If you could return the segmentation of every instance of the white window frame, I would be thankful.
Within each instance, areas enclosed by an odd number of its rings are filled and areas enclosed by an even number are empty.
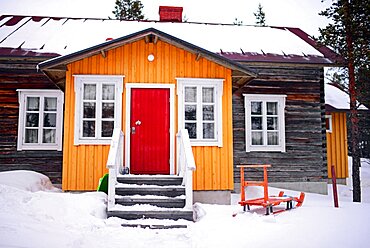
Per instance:
[[[185,99],[184,93],[185,87],[197,87],[197,92],[202,92],[198,88],[207,87],[213,87],[215,90],[215,123],[215,128],[214,126],[215,134],[215,139],[190,139],[191,145],[194,146],[215,146],[222,147],[223,143],[222,138],[222,105],[223,85],[224,79],[204,78],[176,78],[177,82],[178,108],[178,130],[184,129],[185,123],[184,105]],[[204,128],[200,128],[202,121],[202,111],[197,111],[197,136],[199,136]],[[197,94],[197,103],[198,105],[197,109],[201,109],[199,105],[203,104],[202,103],[201,98],[201,94]]]
[[[243,94],[244,98],[245,106],[245,118],[246,152],[259,151],[264,151],[268,152],[272,151],[281,152],[286,152],[285,143],[285,105],[286,95],[278,95],[256,94]],[[267,122],[266,109],[265,111],[266,102],[278,102],[278,121],[279,141],[279,145],[267,145],[267,129],[263,128],[264,145],[252,145],[251,132],[251,119],[249,113],[251,113],[250,104],[253,101],[258,101],[263,102],[262,112],[263,122],[263,126],[265,127]]]
[[[325,123],[327,119],[328,120],[329,128],[325,130],[327,131],[325,132],[332,133],[332,116],[330,113],[329,115],[325,115]],[[325,125],[326,127],[326,122]]]
[[[111,137],[101,137],[101,102],[102,102],[101,98],[97,98],[96,111],[96,120],[95,137],[83,137],[83,127],[82,123],[83,105],[83,84],[95,84],[99,85],[97,88],[97,95],[99,96],[102,94],[100,85],[106,83],[115,85],[115,98],[114,102],[115,106],[114,113],[114,128],[121,128],[122,124],[122,101],[123,83],[124,75],[73,75],[74,79],[75,99],[75,115],[74,138],[74,145],[100,145],[102,144],[109,145],[111,141]]]
[[[18,130],[17,151],[26,150],[53,150],[62,151],[63,116],[63,112],[64,96],[63,92],[59,90],[51,90],[29,89],[18,89],[19,103],[19,111]],[[25,128],[26,117],[26,101],[27,97],[38,97],[43,100],[46,97],[53,97],[57,98],[56,125],[55,143],[42,143],[42,132],[39,131],[43,129],[43,114],[45,110],[43,109],[44,101],[40,101],[39,112],[38,143],[25,143],[25,134],[26,126]]]

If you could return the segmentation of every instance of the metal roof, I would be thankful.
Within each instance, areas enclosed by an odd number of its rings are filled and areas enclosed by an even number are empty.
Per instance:
[[[216,53],[229,60],[248,62],[294,63],[328,65],[333,65],[339,61],[337,55],[327,47],[319,47],[315,41],[307,34],[298,28],[280,27],[239,26],[226,24],[204,23],[173,23],[153,21],[126,21],[97,18],[80,18],[37,16],[3,15],[0,19],[0,48],[16,48],[41,53],[55,53],[63,55],[71,54],[104,43],[107,38],[118,39],[140,31],[152,28],[210,52]]]
[[[149,28],[132,34],[102,43],[95,46],[91,47],[69,54],[51,59],[48,60],[39,64],[39,69],[46,70],[53,67],[67,64],[81,59],[89,56],[101,53],[102,50],[107,51],[123,45],[129,43],[133,42],[140,39],[144,39],[145,37],[154,36],[164,41],[191,52],[197,54],[210,60],[220,64],[231,69],[238,71],[251,77],[255,77],[256,73],[240,64],[226,58],[215,53],[210,52],[200,47],[194,45],[178,38],[170,35],[166,33],[160,31],[153,28]]]

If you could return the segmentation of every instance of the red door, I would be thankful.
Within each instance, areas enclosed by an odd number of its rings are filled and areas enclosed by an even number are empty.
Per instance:
[[[170,93],[169,89],[131,89],[131,95],[130,146],[130,169],[132,174],[170,174],[170,132]]]

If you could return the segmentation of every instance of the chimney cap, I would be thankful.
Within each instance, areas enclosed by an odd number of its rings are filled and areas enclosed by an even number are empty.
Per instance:
[[[159,6],[159,11],[164,10],[180,11],[183,11],[183,7],[175,6]]]

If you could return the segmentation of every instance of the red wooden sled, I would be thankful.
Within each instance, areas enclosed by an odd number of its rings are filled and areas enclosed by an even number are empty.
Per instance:
[[[240,166],[241,188],[241,201],[238,203],[243,207],[243,211],[246,211],[246,207],[249,211],[251,206],[261,206],[266,209],[266,215],[280,213],[298,207],[302,205],[305,197],[305,193],[301,192],[299,197],[295,197],[284,195],[283,191],[279,192],[279,196],[268,196],[268,189],[267,168],[272,166],[270,165],[242,165]],[[264,181],[244,181],[244,168],[264,168]],[[260,198],[245,200],[245,186],[262,186],[264,189],[264,197]],[[273,207],[281,204],[282,203],[286,203],[286,209],[280,209],[276,211],[273,210]]]

